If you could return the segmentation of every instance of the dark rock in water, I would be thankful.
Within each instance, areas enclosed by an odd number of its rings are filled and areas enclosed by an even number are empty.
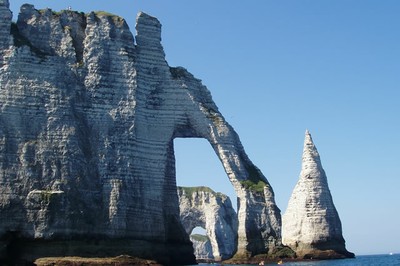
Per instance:
[[[172,68],[167,64],[161,42],[161,24],[157,19],[143,13],[138,13],[136,28],[137,34],[134,38],[123,18],[103,12],[85,14],[69,10],[54,13],[51,9],[37,10],[31,5],[23,5],[16,24],[12,23],[8,0],[0,0],[0,240],[0,257],[7,258],[11,253],[22,258],[33,259],[43,256],[114,256],[122,254],[155,259],[164,263],[193,263],[194,259],[191,243],[179,220],[179,207],[176,189],[173,139],[180,137],[198,137],[208,139],[223,165],[239,197],[238,255],[249,256],[270,251],[280,244],[280,212],[275,203],[273,191],[267,180],[246,154],[235,131],[225,120],[219,111],[206,87],[183,68]]]
[[[108,265],[112,266],[141,265],[146,265],[161,266],[156,262],[151,260],[147,260],[131,257],[132,256],[121,255],[121,256],[110,258],[88,258],[74,257],[56,258],[58,257],[50,258],[42,258],[35,261],[35,265],[40,266],[73,266],[78,265],[97,266],[101,266]]]
[[[347,251],[345,247],[345,241],[342,235],[342,228],[340,219],[337,211],[334,205],[328,185],[327,178],[322,166],[319,154],[312,140],[310,133],[306,130],[302,162],[302,168],[299,180],[294,189],[289,202],[287,210],[283,216],[282,227],[282,243],[292,248],[296,253],[298,257],[308,259],[312,258],[317,259],[326,259],[355,257],[353,253]]]

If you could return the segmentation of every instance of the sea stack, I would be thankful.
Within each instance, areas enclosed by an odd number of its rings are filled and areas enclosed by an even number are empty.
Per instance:
[[[208,246],[211,245],[211,254],[206,257],[208,259],[218,261],[229,259],[235,254],[238,240],[238,222],[237,215],[228,196],[222,193],[213,191],[211,188],[205,187],[177,187],[180,207],[180,218],[185,231],[190,235],[195,227],[202,227],[206,230],[209,241],[207,241],[191,236],[191,240],[194,245],[195,255],[197,259],[202,259],[208,252]]]
[[[330,191],[328,186],[327,177],[321,163],[320,157],[316,147],[308,130],[305,132],[305,138],[302,159],[302,168],[299,179],[292,193],[286,212],[283,216],[282,225],[282,243],[292,248],[296,253],[299,258],[329,259],[354,257],[353,253],[347,251],[345,247],[345,241],[342,235],[342,228],[340,219],[337,211],[334,205]]]

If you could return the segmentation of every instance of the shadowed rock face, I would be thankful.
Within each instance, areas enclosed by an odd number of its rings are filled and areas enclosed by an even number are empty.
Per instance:
[[[309,258],[333,258],[354,257],[354,254],[347,251],[345,247],[345,241],[342,235],[342,228],[340,218],[334,205],[328,185],[326,174],[322,167],[319,154],[312,140],[310,133],[306,130],[302,162],[302,168],[298,182],[295,187],[289,201],[288,208],[283,216],[282,225],[282,240],[283,244],[290,246],[296,253],[298,257]]]
[[[0,42],[0,68],[2,64],[1,65],[3,54],[3,50],[9,47],[10,43],[10,39],[9,36],[11,24],[10,23],[12,17],[12,13],[9,9],[9,1],[7,0],[0,0],[0,37],[1,35]]]
[[[214,103],[207,88],[183,68],[172,68],[167,64],[161,42],[161,24],[157,19],[143,13],[138,13],[135,38],[123,18],[102,12],[85,14],[67,10],[56,13],[49,9],[37,10],[31,5],[23,5],[16,24],[12,24],[8,1],[0,0],[0,169],[0,222],[1,256],[8,256],[10,242],[18,256],[29,258],[52,255],[92,255],[115,256],[121,253],[154,258],[166,263],[190,263],[194,261],[193,250],[188,237],[180,223],[178,198],[176,189],[173,139],[179,137],[195,137],[207,139],[214,149],[239,197],[238,255],[248,256],[271,251],[280,243],[280,212],[275,203],[273,191],[259,169],[248,158],[235,131],[225,120]],[[109,239],[114,243],[110,249]]]
[[[237,232],[238,224],[237,215],[233,208],[229,197],[221,193],[217,193],[207,187],[178,187],[178,191],[180,214],[181,221],[187,233],[191,234],[193,229],[198,226],[205,228],[212,248],[212,258],[217,261],[224,260],[232,257],[236,251],[237,247]],[[205,252],[200,252],[201,247],[196,247],[200,245],[206,248],[206,241],[193,241],[196,253],[196,258],[201,258]]]

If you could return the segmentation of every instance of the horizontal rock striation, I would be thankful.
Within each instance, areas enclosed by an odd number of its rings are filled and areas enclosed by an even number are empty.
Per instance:
[[[219,261],[231,258],[235,254],[237,247],[238,233],[237,235],[238,223],[237,214],[233,208],[229,197],[221,193],[217,193],[207,187],[178,187],[178,191],[180,214],[181,221],[187,233],[191,234],[194,228],[199,227],[205,228],[209,241],[202,241],[197,240],[193,242],[195,249],[196,259],[203,258],[207,251],[201,249],[208,246],[204,245],[209,242],[212,250],[212,259]]]
[[[193,244],[194,252],[195,257],[197,262],[214,262],[215,258],[213,254],[213,250],[210,239],[207,236],[196,234],[190,236],[190,239]]]
[[[12,13],[9,8],[9,1],[7,0],[0,0],[0,37],[1,35],[0,42],[0,67],[2,66],[3,58],[5,52],[8,48],[10,45],[10,33],[11,25]]]
[[[310,133],[306,130],[302,162],[302,168],[298,182],[295,187],[292,194],[286,211],[283,216],[282,227],[282,242],[293,249],[298,257],[319,259],[354,257],[354,254],[347,251],[345,247],[345,241],[342,235],[342,228],[340,219],[337,211],[334,205],[328,185],[327,178],[322,166],[319,154],[312,140]]]
[[[214,149],[239,197],[238,255],[249,256],[270,251],[280,244],[280,212],[275,203],[273,191],[259,169],[255,167],[247,156],[234,129],[227,123],[213,101],[210,93],[202,83],[183,68],[172,68],[167,64],[161,42],[161,23],[155,18],[140,12],[137,17],[135,38],[123,18],[103,12],[81,13],[69,10],[55,12],[49,9],[39,10],[28,4],[23,5],[16,23],[12,23],[8,0],[0,0],[0,87],[0,240],[0,256],[6,257],[15,251],[19,256],[30,260],[40,256],[74,255],[79,256],[93,255],[116,256],[122,251],[129,255],[156,259],[164,263],[193,263],[194,259],[191,243],[180,222],[178,198],[176,189],[173,139],[179,137],[198,137],[207,139]]]

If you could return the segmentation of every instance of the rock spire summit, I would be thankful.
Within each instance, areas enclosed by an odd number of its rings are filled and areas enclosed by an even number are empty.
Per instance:
[[[337,211],[334,205],[330,191],[328,186],[327,177],[321,163],[320,156],[313,142],[310,132],[306,129],[302,160],[302,168],[298,182],[295,187],[291,196],[286,212],[283,216],[282,225],[282,240],[283,244],[290,246],[300,258],[337,258],[354,257],[354,254],[347,251],[345,247],[345,241],[342,235],[342,228],[340,219]]]

